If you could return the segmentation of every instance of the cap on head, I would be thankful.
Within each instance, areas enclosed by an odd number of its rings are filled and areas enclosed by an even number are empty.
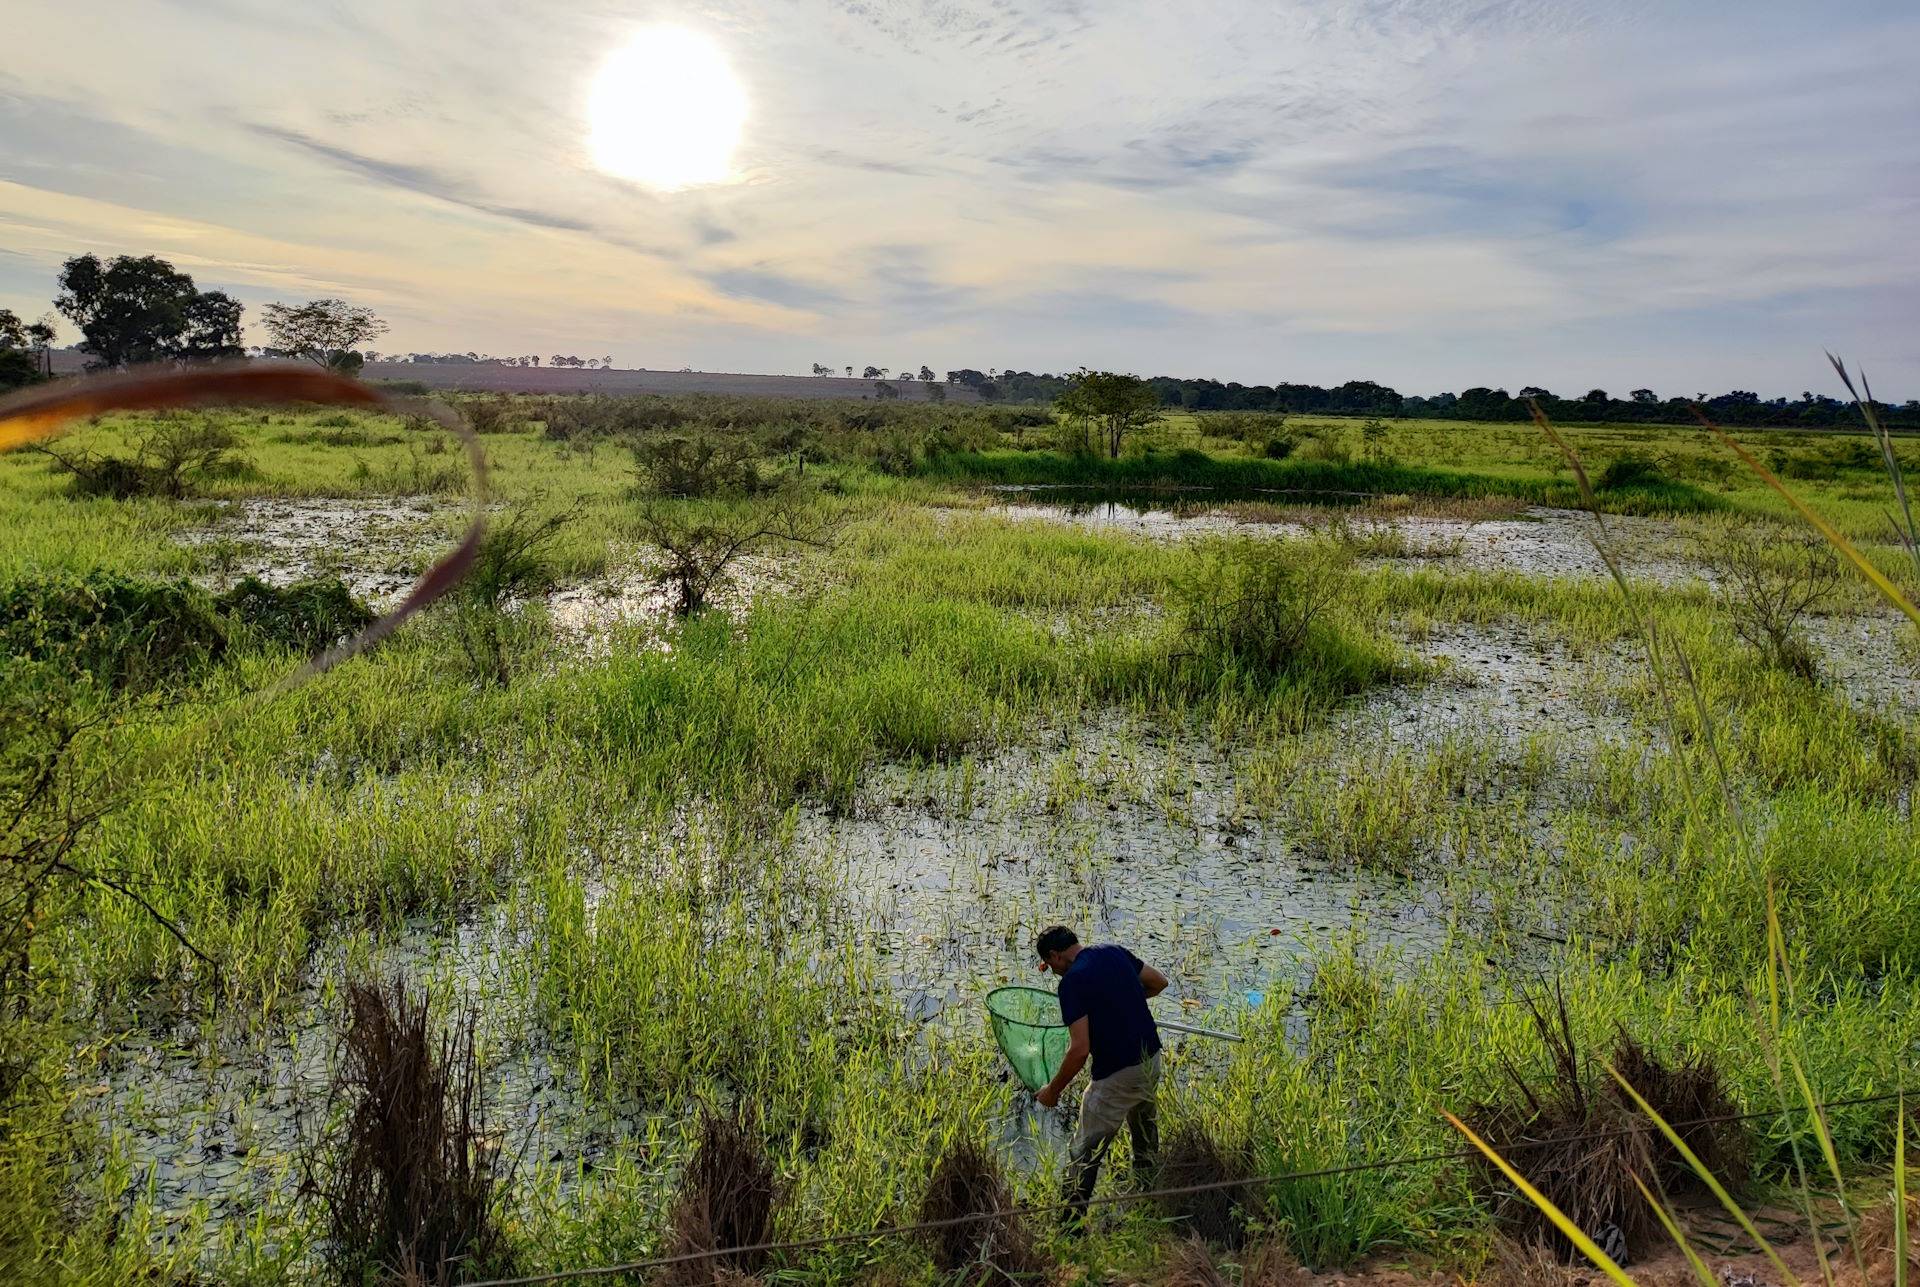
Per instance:
[[[1078,944],[1078,938],[1072,930],[1062,925],[1056,925],[1047,928],[1040,933],[1035,942],[1035,951],[1042,961],[1046,961],[1055,953],[1066,951]]]

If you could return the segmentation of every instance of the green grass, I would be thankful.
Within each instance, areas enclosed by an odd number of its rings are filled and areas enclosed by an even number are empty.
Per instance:
[[[858,918],[829,858],[799,841],[801,819],[861,808],[861,789],[886,762],[947,766],[956,783],[994,750],[1107,719],[1229,759],[1234,821],[1267,824],[1313,861],[1422,889],[1448,940],[1429,960],[1400,959],[1342,935],[1313,945],[1306,1005],[1275,985],[1238,1048],[1179,1047],[1167,1119],[1251,1143],[1266,1174],[1456,1146],[1441,1116],[1502,1092],[1508,1065],[1541,1077],[1547,1058],[1514,998],[1531,979],[1559,980],[1584,1047],[1601,1053],[1620,1024],[1660,1052],[1706,1051],[1743,1107],[1772,1103],[1771,1055],[1752,1007],[1765,990],[1764,894],[1771,883],[1798,984],[1777,1035],[1826,1098],[1906,1085],[1919,1028],[1920,860],[1908,806],[1920,768],[1906,717],[1756,665],[1710,590],[1640,588],[1641,608],[1690,658],[1699,688],[1678,710],[1678,742],[1636,653],[1635,621],[1611,586],[1442,568],[1351,569],[1299,650],[1275,670],[1182,633],[1182,606],[1224,550],[966,512],[975,483],[1345,490],[1566,502],[1571,480],[1521,427],[1392,424],[1386,462],[1267,461],[1175,418],[1118,463],[1001,447],[922,454],[913,478],[877,473],[853,447],[809,468],[847,524],[790,591],[665,631],[616,632],[598,652],[570,652],[529,617],[507,684],[476,683],[439,611],[308,687],[214,719],[291,668],[292,657],[248,644],[83,746],[79,765],[126,795],[77,856],[116,873],[222,966],[217,980],[138,904],[102,888],[63,883],[40,905],[26,1003],[0,1022],[0,1057],[33,1068],[0,1108],[0,1252],[103,1283],[151,1269],[270,1282],[311,1249],[313,1210],[292,1199],[246,1230],[164,1225],[124,1166],[76,1191],[64,1166],[109,1151],[65,1106],[98,1072],[83,1051],[198,1022],[206,1056],[274,1050],[275,1024],[339,982],[338,969],[416,934],[492,925],[508,946],[480,988],[497,1040],[556,1051],[575,1091],[643,1122],[582,1176],[566,1162],[529,1167],[508,1210],[525,1266],[560,1269],[656,1252],[696,1106],[748,1102],[789,1192],[777,1231],[800,1238],[910,1218],[941,1146],[962,1132],[1000,1139],[1012,1100],[981,1023],[916,1024],[890,986],[882,927]],[[149,578],[208,570],[168,536],[205,521],[204,498],[405,496],[434,481],[419,433],[383,418],[275,412],[231,417],[251,462],[186,503],[79,501],[32,455],[0,459],[0,577],[106,569]],[[1350,695],[1420,675],[1393,636],[1484,624],[1523,628],[1566,645],[1588,670],[1569,700],[1596,705],[1629,734],[1618,744],[1544,723],[1518,744],[1471,729],[1423,748],[1359,734],[1338,716]],[[1270,1230],[1316,1267],[1388,1252],[1471,1266],[1489,1231],[1464,1165],[1434,1164],[1280,1187]],[[578,507],[553,562],[574,580],[634,559],[627,456],[610,442],[583,456],[530,432],[487,436],[500,499],[546,511]],[[1778,513],[1686,430],[1572,429],[1586,453],[1655,455],[1667,482],[1611,498],[1620,508],[1717,523]],[[1115,764],[1112,796],[1097,794],[1064,757],[1047,783],[1060,815],[1127,801],[1197,830],[1192,783]],[[1153,1273],[1168,1235],[1142,1210],[1083,1245],[1047,1238],[1049,1252],[1098,1272]],[[923,1253],[894,1242],[796,1255],[782,1272],[820,1282],[876,1270],[927,1281]],[[1891,1112],[1863,1105],[1829,1119],[1842,1163],[1870,1170],[1891,1156]],[[1848,530],[1870,531],[1870,477],[1843,464],[1804,485]],[[966,904],[971,927],[1016,954],[1047,906]],[[1777,1179],[1807,1130],[1789,1121],[1755,1127],[1756,1160]],[[1049,1200],[1056,1147],[1014,1178],[1024,1199]],[[79,429],[72,441],[105,451],[140,429],[132,419]],[[1769,434],[1757,447],[1812,454],[1821,444]],[[1125,901],[1126,872],[1090,873]]]

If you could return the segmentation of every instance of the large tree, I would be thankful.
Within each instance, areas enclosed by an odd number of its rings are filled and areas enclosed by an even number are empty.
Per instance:
[[[103,264],[97,256],[87,253],[63,264],[55,307],[82,331],[81,350],[92,356],[91,366],[120,367],[143,362],[204,360],[242,355],[241,304],[220,291],[199,292],[192,278],[156,256],[117,257]]]
[[[1098,423],[1110,457],[1117,460],[1126,433],[1157,420],[1160,414],[1160,398],[1148,382],[1133,375],[1083,369],[1056,401],[1059,410],[1082,421]]]
[[[369,309],[335,298],[322,298],[292,307],[276,302],[263,309],[263,320],[277,350],[338,372],[353,373],[363,365],[362,346],[386,332],[389,326]]]

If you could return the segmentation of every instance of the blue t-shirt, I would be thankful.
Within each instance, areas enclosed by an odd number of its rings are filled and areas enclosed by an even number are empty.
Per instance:
[[[1093,1080],[1099,1080],[1139,1063],[1162,1048],[1140,977],[1144,964],[1128,949],[1116,945],[1082,946],[1059,985],[1058,995],[1063,1021],[1068,1025],[1087,1017]]]

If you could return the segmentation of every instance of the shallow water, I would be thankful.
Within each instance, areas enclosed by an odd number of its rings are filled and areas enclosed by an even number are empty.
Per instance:
[[[1593,543],[1594,519],[1584,511],[1535,506],[1514,518],[1464,519],[1418,515],[1368,514],[1353,521],[1353,530],[1362,536],[1370,529],[1392,529],[1407,539],[1410,555],[1394,563],[1440,571],[1501,571],[1556,578],[1605,579],[1609,574]],[[1160,539],[1231,535],[1286,537],[1310,535],[1325,525],[1308,521],[1247,521],[1210,506],[1206,493],[1174,492],[1161,500],[1065,499],[1060,490],[1019,489],[1021,499],[991,507],[987,512],[1017,519],[1037,519]],[[1687,538],[1672,520],[1610,514],[1606,519],[1608,537],[1628,574],[1668,586],[1712,580],[1706,570],[1681,555]]]
[[[273,585],[317,576],[339,576],[356,596],[381,609],[394,606],[431,560],[454,545],[444,521],[467,512],[463,506],[426,499],[311,499],[255,498],[226,503],[214,526],[180,532],[175,539],[190,546],[226,548],[230,554],[213,576],[224,582],[252,575]]]

